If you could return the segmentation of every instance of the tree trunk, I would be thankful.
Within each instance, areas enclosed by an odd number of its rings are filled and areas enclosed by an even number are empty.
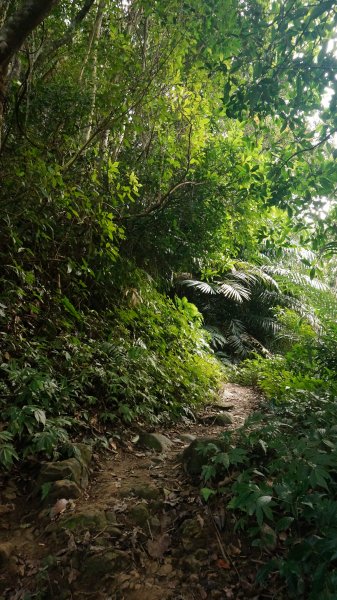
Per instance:
[[[27,0],[21,4],[16,12],[9,17],[4,23],[0,30],[0,133],[2,128],[3,115],[6,92],[7,75],[9,63],[21,47],[25,40],[34,29],[47,17],[54,7],[58,4],[59,0]]]

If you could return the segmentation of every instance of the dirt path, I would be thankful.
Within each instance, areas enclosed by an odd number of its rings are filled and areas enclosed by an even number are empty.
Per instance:
[[[190,420],[162,432],[171,442],[161,453],[142,449],[137,435],[113,445],[106,459],[95,457],[96,463],[88,489],[76,500],[42,511],[14,485],[7,483],[0,507],[0,568],[0,600],[58,599],[139,600],[188,600],[252,598],[268,598],[257,594],[254,582],[259,558],[248,554],[238,536],[234,534],[232,518],[221,503],[211,510],[201,500],[198,487],[193,485],[181,466],[180,455],[193,438],[213,437],[228,429],[240,426],[248,415],[256,409],[260,399],[251,389],[232,384],[226,384],[216,405],[207,406],[194,422]],[[232,424],[216,424],[218,414],[231,417]]]

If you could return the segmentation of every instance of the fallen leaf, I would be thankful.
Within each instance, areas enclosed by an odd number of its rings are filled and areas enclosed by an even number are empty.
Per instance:
[[[241,554],[241,550],[240,547],[236,546],[235,546],[232,544],[230,544],[228,548],[229,553],[232,555],[237,555],[237,556]]]
[[[179,499],[175,493],[174,492],[164,488],[163,489],[165,499],[164,500],[165,504],[169,504],[169,505],[174,507],[175,505],[179,503]]]
[[[65,511],[68,504],[68,500],[63,498],[64,499],[59,499],[51,509],[50,511],[50,515],[51,519],[53,519],[57,516]]]
[[[218,559],[217,564],[218,567],[222,569],[227,569],[227,570],[231,568],[231,566],[228,562],[221,558],[222,559]]]
[[[151,557],[157,559],[162,558],[165,552],[169,549],[171,540],[170,536],[166,533],[158,537],[153,540],[148,540],[147,547],[148,552]]]

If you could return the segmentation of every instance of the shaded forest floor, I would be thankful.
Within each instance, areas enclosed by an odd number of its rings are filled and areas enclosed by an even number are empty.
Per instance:
[[[56,502],[52,508],[43,508],[29,492],[32,488],[29,473],[26,481],[9,479],[3,485],[0,508],[0,600],[48,599],[155,600],[186,600],[258,598],[283,598],[282,593],[261,591],[256,584],[256,574],[262,563],[260,551],[252,548],[234,529],[234,518],[226,509],[226,501],[220,499],[205,505],[200,496],[200,489],[185,473],[180,458],[182,452],[194,438],[215,437],[226,429],[239,427],[248,415],[256,409],[260,400],[254,390],[227,383],[222,391],[217,404],[204,407],[194,421],[188,420],[162,432],[169,441],[161,452],[143,449],[139,444],[138,435],[129,431],[116,441],[104,457],[94,455],[89,486],[78,499]],[[231,424],[225,426],[213,424],[219,414],[230,416]]]

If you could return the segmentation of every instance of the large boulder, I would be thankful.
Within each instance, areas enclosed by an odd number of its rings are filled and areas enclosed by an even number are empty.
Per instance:
[[[145,448],[159,452],[164,452],[170,449],[172,445],[172,441],[164,435],[159,433],[155,433],[139,432],[139,444]]]

